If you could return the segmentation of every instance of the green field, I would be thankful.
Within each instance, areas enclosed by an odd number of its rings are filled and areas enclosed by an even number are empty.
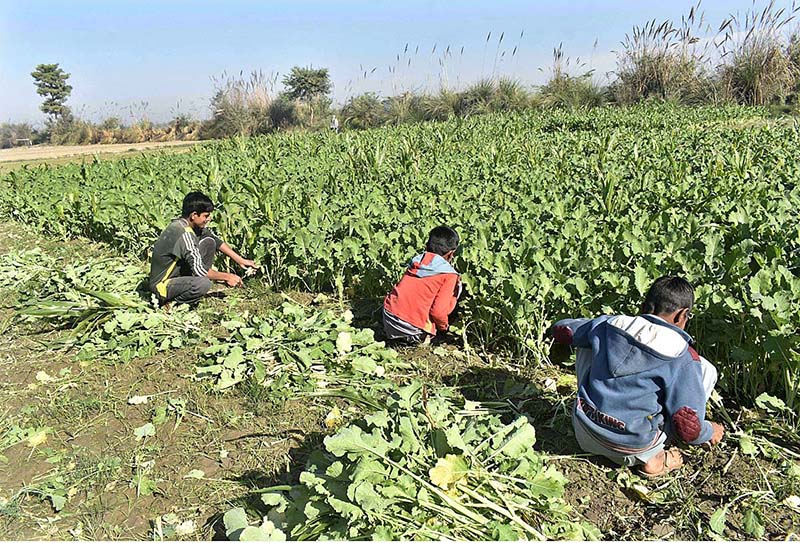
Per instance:
[[[31,337],[58,355],[61,369],[77,365],[89,383],[95,367],[105,376],[176,357],[195,398],[242,399],[238,421],[267,416],[294,425],[288,413],[307,403],[309,416],[300,450],[244,484],[250,491],[190,495],[226,516],[207,511],[205,536],[254,534],[305,539],[331,538],[512,539],[788,537],[800,519],[798,425],[800,374],[800,127],[768,120],[765,111],[749,108],[676,108],[649,106],[486,116],[357,132],[293,134],[218,142],[184,153],[24,168],[0,175],[0,210],[25,236],[8,246],[0,264],[0,288],[5,289],[10,347],[19,360]],[[718,455],[698,451],[689,461],[695,472],[656,487],[624,469],[586,467],[571,437],[567,413],[574,385],[568,362],[552,356],[545,331],[557,318],[636,311],[650,282],[667,273],[684,274],[697,288],[697,307],[689,331],[698,341],[698,351],[720,368],[719,400],[711,407],[714,418],[726,422],[727,444]],[[202,190],[220,205],[212,224],[224,240],[263,266],[241,294],[203,304],[198,312],[159,312],[135,293],[146,272],[142,258],[189,190]],[[400,353],[381,344],[376,311],[408,259],[422,249],[429,228],[444,223],[456,227],[464,243],[455,261],[468,290],[460,320],[448,345]],[[136,499],[159,482],[144,469],[166,430],[191,417],[187,400],[167,393],[157,409],[127,426]],[[60,435],[55,423],[25,413],[22,401],[6,414],[3,447],[33,455],[38,435]],[[93,499],[64,483],[15,496],[17,509],[38,495],[58,511],[80,510]],[[98,536],[165,537],[165,521],[147,506],[136,514],[159,521],[119,534],[104,528]],[[36,534],[19,528],[29,517],[12,517],[6,504],[5,523],[18,536]],[[99,241],[85,258],[64,248]],[[601,516],[590,513],[595,491],[604,493]],[[613,510],[623,510],[634,525],[626,532]],[[225,431],[218,421],[202,431],[207,435]],[[25,457],[1,451],[10,466]],[[725,481],[731,468],[741,483]]]

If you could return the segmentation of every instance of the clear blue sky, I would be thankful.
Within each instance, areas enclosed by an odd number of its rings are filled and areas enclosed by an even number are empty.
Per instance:
[[[458,87],[492,75],[512,76],[531,86],[545,81],[554,48],[563,42],[564,54],[588,62],[600,76],[614,67],[614,50],[634,25],[641,25],[652,19],[677,19],[688,12],[694,2],[602,1],[443,1],[437,0],[349,1],[137,0],[68,1],[0,0],[0,121],[38,122],[44,119],[30,73],[38,63],[59,63],[69,74],[73,92],[67,104],[78,113],[95,120],[115,114],[127,121],[145,116],[155,121],[169,120],[177,111],[201,118],[209,115],[208,103],[214,88],[213,77],[257,70],[278,76],[277,93],[282,77],[295,65],[328,68],[334,85],[333,98],[339,104],[352,95],[371,90],[385,96],[405,90],[438,90],[445,72],[449,87]],[[707,21],[716,27],[729,12],[749,9],[752,0],[707,0],[700,5]],[[439,64],[448,45],[452,54]]]

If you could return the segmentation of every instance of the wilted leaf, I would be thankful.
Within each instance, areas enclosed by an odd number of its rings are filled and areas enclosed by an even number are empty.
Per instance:
[[[193,469],[188,472],[184,477],[184,479],[189,478],[197,479],[201,479],[205,477],[205,475],[204,471],[197,469]]]
[[[334,406],[331,410],[327,415],[325,419],[325,426],[329,429],[333,429],[338,427],[342,424],[344,420],[341,412],[338,407]]]
[[[352,335],[348,332],[343,331],[338,333],[336,343],[337,352],[341,355],[345,355],[352,350]]]
[[[27,438],[26,442],[29,447],[34,448],[45,443],[47,440],[47,434],[49,430],[45,428],[37,431],[32,434]]]
[[[454,483],[465,477],[468,473],[469,467],[464,458],[459,455],[448,454],[444,458],[440,458],[435,467],[429,470],[430,479],[433,484],[442,488],[446,489]]]
[[[156,432],[155,426],[151,423],[147,423],[139,427],[134,430],[134,434],[137,440],[141,440],[147,437],[154,436]]]

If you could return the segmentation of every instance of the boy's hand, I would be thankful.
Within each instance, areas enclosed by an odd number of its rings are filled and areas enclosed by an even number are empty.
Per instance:
[[[708,442],[707,442],[710,447],[716,445],[722,441],[724,433],[724,427],[720,424],[713,422],[711,422],[712,427],[713,431],[712,436]]]
[[[242,279],[238,275],[232,274],[228,274],[228,276],[225,280],[225,283],[230,287],[239,287],[243,285]]]
[[[243,268],[255,268],[256,264],[253,260],[247,259],[242,258],[242,259],[239,264]]]

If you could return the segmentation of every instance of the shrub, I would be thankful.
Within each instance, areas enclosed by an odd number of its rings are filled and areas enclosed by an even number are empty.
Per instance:
[[[376,127],[385,123],[387,119],[384,103],[373,93],[367,93],[350,98],[343,108],[341,113],[344,125],[351,128],[360,129]]]
[[[562,46],[557,47],[553,51],[553,65],[551,69],[552,74],[548,82],[540,88],[537,98],[538,105],[546,107],[591,107],[600,105],[604,102],[603,90],[594,83],[592,69],[576,76],[569,74],[571,62],[569,58],[564,56]],[[578,64],[575,68],[584,69],[586,65]]]
[[[706,68],[708,58],[706,51],[709,43],[701,41],[695,34],[702,25],[703,18],[699,11],[699,4],[692,8],[687,17],[682,17],[681,26],[677,28],[670,20],[657,23],[654,19],[641,27],[634,27],[631,34],[627,34],[617,55],[616,81],[613,85],[614,99],[621,104],[629,104],[649,99],[653,99],[683,103],[695,103],[708,99],[709,79]]]
[[[796,39],[792,39],[786,48],[780,33],[793,18],[785,9],[777,9],[772,1],[762,11],[748,10],[742,19],[739,15],[730,16],[721,27],[725,32],[721,45],[723,62],[718,68],[721,82],[726,98],[735,102],[750,105],[763,105],[775,102],[783,102],[795,88],[798,53]]]
[[[238,78],[226,78],[224,74],[222,80],[216,80],[216,91],[211,100],[212,118],[203,125],[201,132],[203,138],[220,138],[234,136],[248,136],[266,133],[272,129],[272,125],[270,111],[273,100],[272,95],[276,76],[267,77],[260,71],[251,73],[247,80],[240,74]]]
[[[499,78],[492,104],[493,111],[520,111],[532,105],[532,101],[530,95],[519,81],[507,78]]]
[[[27,139],[33,142],[36,138],[36,134],[30,124],[24,123],[2,123],[0,126],[0,148],[4,149],[13,147],[18,145],[17,141],[21,139]]]
[[[275,100],[271,103],[268,114],[270,119],[271,125],[275,128],[286,128],[297,124],[297,116],[296,112],[295,101],[282,94]]]

